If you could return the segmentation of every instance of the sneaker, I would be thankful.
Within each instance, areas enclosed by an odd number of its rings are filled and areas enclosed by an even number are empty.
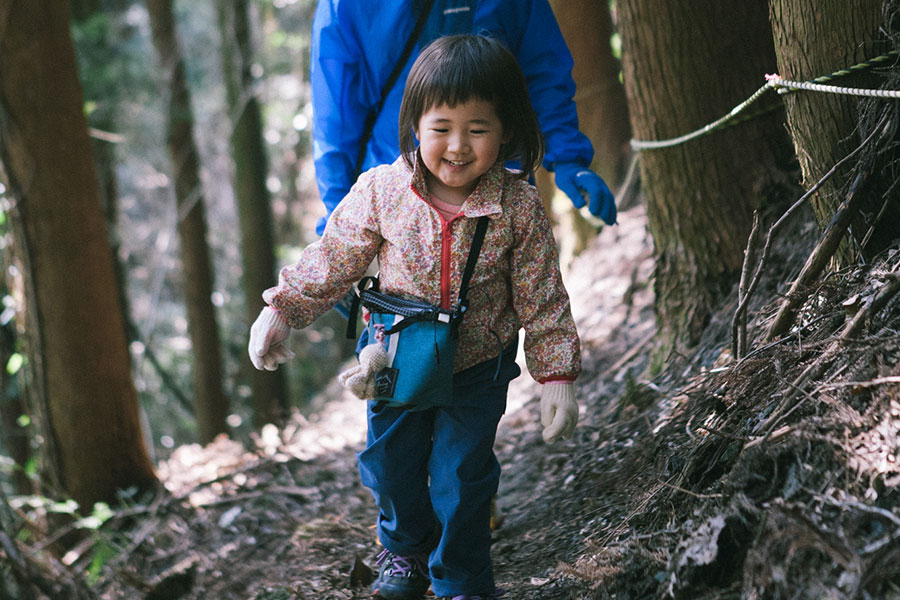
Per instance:
[[[385,549],[379,555],[375,564],[380,567],[379,573],[371,588],[373,593],[380,600],[421,600],[431,584],[428,574],[427,561],[424,556],[400,556]]]

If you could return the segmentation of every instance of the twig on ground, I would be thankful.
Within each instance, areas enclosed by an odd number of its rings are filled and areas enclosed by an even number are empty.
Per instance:
[[[809,257],[801,272],[793,283],[774,320],[766,337],[770,339],[782,336],[791,326],[800,307],[808,296],[803,290],[810,285],[813,280],[817,278],[837,249],[858,209],[864,195],[860,193],[870,174],[866,170],[860,169],[851,184],[843,202],[833,217],[819,243]],[[834,169],[843,162],[861,151],[882,129],[883,123],[887,120],[887,116],[883,116],[879,123],[858,147],[835,165]]]
[[[277,495],[290,497],[299,499],[305,502],[309,500],[310,490],[296,487],[274,486],[268,486],[263,488],[235,494],[230,496],[223,496],[217,499],[200,504],[199,507],[206,508],[244,502],[250,500],[262,497],[269,497]]]
[[[737,435],[722,431],[718,429],[702,425],[698,425],[697,428],[706,431],[715,435],[736,441],[747,442],[752,438]]]
[[[787,383],[791,389],[783,398],[778,407],[773,411],[769,417],[758,426],[757,430],[765,433],[757,443],[762,443],[773,439],[778,431],[782,431],[783,427],[776,431],[772,431],[780,422],[787,418],[799,408],[804,400],[815,399],[812,395],[803,388],[808,381],[819,377],[836,356],[841,344],[836,340],[818,359],[811,364],[792,382]],[[838,372],[843,372],[847,365],[843,365]],[[802,396],[801,400],[797,401],[798,396]]]
[[[824,495],[817,495],[818,499],[823,501],[828,504],[844,509],[851,508],[864,512],[877,515],[893,523],[895,526],[900,527],[900,518],[892,512],[888,510],[879,507],[866,504],[854,499],[847,499],[839,500],[830,496]]]
[[[861,188],[867,177],[864,173],[859,173],[854,180],[845,198],[816,247],[810,255],[800,273],[791,286],[767,334],[767,339],[779,338],[793,325],[797,312],[808,296],[806,290],[821,273],[839,246],[852,219],[855,215],[862,199]]]
[[[840,340],[842,341],[854,336],[866,319],[883,308],[900,290],[900,278],[891,273],[891,281],[884,287],[871,297],[864,307],[858,311],[856,315],[849,321],[840,335]]]
[[[775,234],[784,224],[806,201],[810,197],[847,162],[861,151],[861,150],[871,138],[872,134],[858,147],[839,161],[818,181],[793,204],[769,229],[761,255],[752,279],[745,289],[744,295],[739,295],[739,303],[732,321],[732,327],[733,335],[741,320],[746,321],[746,313],[750,300],[755,292],[761,279],[773,240]],[[744,273],[749,273],[749,268],[756,256],[755,248],[758,243],[758,234],[751,234],[745,254],[745,263],[742,269],[742,286],[744,282]],[[740,359],[741,355],[735,354],[735,359]],[[734,336],[732,345],[735,349]],[[742,337],[746,338],[745,330]],[[777,336],[770,335],[769,339]],[[757,221],[755,216],[754,227]]]
[[[760,219],[758,211],[754,211],[752,228],[748,238],[747,246],[738,289],[738,306],[733,316],[731,325],[732,333],[732,352],[736,361],[746,354],[746,340],[747,308],[749,299],[748,290],[751,280],[755,283],[759,280],[750,278],[751,265],[755,262],[759,243],[759,237]]]
[[[669,483],[665,481],[660,480],[659,483],[666,487],[682,493],[684,493],[699,499],[708,499],[725,498],[724,494],[717,493],[711,494],[703,494],[697,493],[675,485]]]
[[[866,381],[851,381],[823,384],[819,389],[835,389],[845,387],[873,387],[881,385],[900,384],[900,377],[896,376],[888,376]]]

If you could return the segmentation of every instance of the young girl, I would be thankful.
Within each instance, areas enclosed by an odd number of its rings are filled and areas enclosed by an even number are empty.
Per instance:
[[[278,285],[262,294],[268,304],[250,330],[249,354],[256,368],[274,369],[293,355],[286,346],[291,329],[305,327],[332,307],[377,257],[381,292],[450,307],[457,293],[478,217],[491,218],[470,286],[469,305],[460,329],[454,368],[452,395],[429,409],[412,411],[369,400],[367,447],[358,457],[362,483],[371,489],[379,510],[377,532],[384,549],[379,558],[380,571],[372,589],[378,599],[420,600],[430,585],[436,596],[454,600],[497,598],[490,555],[490,502],[498,487],[500,467],[492,449],[497,427],[505,408],[508,383],[521,372],[514,360],[519,328],[525,328],[525,355],[529,373],[543,385],[541,401],[543,436],[547,442],[572,434],[579,414],[572,385],[580,370],[580,344],[560,274],[555,242],[537,190],[524,179],[542,160],[542,137],[527,95],[524,77],[513,56],[499,42],[483,36],[451,36],[437,39],[423,51],[410,70],[398,122],[402,154],[393,164],[377,167],[363,174],[329,219],[323,238],[306,248],[296,264],[282,269]],[[512,172],[502,166],[507,159],[520,160],[525,173]],[[497,337],[504,346],[497,374]]]

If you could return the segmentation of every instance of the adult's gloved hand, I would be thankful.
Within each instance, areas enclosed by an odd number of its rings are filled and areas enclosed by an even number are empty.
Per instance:
[[[554,168],[556,186],[567,194],[576,208],[582,208],[586,203],[584,195],[588,195],[588,208],[591,214],[599,218],[608,225],[615,225],[617,213],[614,196],[602,178],[591,170],[577,163],[572,162],[568,163],[557,163]]]
[[[548,383],[543,385],[541,400],[541,423],[544,428],[542,434],[544,441],[550,443],[560,438],[570,438],[576,426],[579,414],[579,408],[575,399],[574,387],[572,383]]]
[[[291,328],[279,313],[273,308],[266,306],[262,310],[256,320],[251,327],[248,349],[251,361],[258,370],[275,371],[279,365],[291,359],[296,355],[287,347],[287,342],[290,336]]]

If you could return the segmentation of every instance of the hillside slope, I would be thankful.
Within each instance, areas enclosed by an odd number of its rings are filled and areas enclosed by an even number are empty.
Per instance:
[[[584,346],[585,370],[577,385],[583,415],[574,439],[549,445],[542,442],[538,425],[538,387],[525,374],[514,382],[496,446],[504,471],[499,500],[501,526],[495,532],[494,557],[498,582],[514,600],[687,598],[900,598],[900,469],[897,459],[900,424],[900,303],[894,289],[900,273],[900,253],[896,250],[872,267],[827,278],[804,309],[801,327],[773,345],[756,344],[750,356],[735,364],[727,351],[732,304],[712,321],[706,341],[689,356],[673,355],[662,373],[643,380],[652,347],[652,247],[641,206],[622,213],[618,227],[606,228],[568,270],[567,281]],[[207,447],[183,446],[159,469],[169,493],[126,519],[114,518],[105,530],[116,551],[105,563],[96,588],[103,598],[317,600],[369,598],[366,586],[377,549],[373,528],[376,513],[367,490],[360,485],[354,457],[364,444],[364,406],[333,385],[318,399],[321,410],[307,420],[298,415],[284,431],[265,430],[252,452],[224,438]],[[754,340],[776,309],[777,291],[807,254],[811,230],[799,224],[771,264],[752,314],[750,337]],[[865,318],[853,334],[838,340],[854,305]],[[884,302],[867,304],[881,292]]]

